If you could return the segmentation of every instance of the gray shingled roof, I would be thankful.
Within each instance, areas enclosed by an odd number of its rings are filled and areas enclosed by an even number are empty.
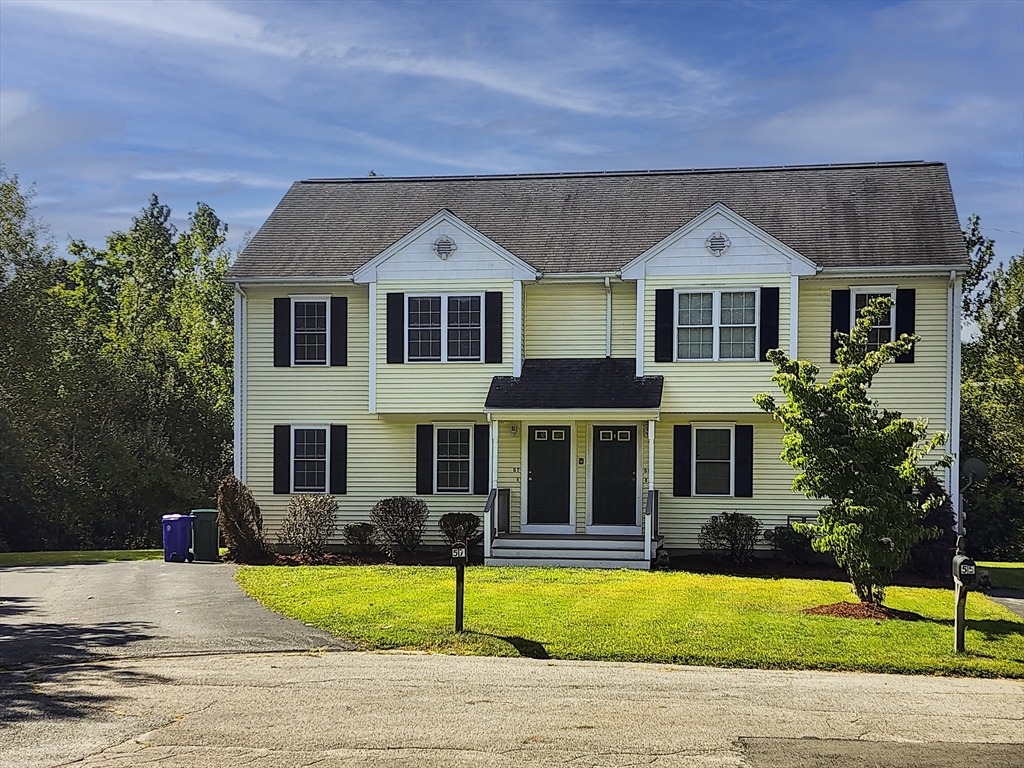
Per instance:
[[[229,279],[347,275],[444,208],[544,273],[615,271],[719,201],[821,266],[966,265],[967,257],[944,163],[908,162],[853,165],[711,170],[584,173],[536,175],[315,180],[296,182],[230,269]]]
[[[559,359],[528,359],[523,362],[521,377],[497,376],[493,378],[485,403],[486,409],[658,409],[661,405],[664,381],[663,376],[647,376],[639,378],[635,376],[636,360],[624,358],[563,358]]]

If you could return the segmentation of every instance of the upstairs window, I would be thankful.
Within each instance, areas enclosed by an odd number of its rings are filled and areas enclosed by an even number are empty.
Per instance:
[[[407,300],[407,360],[411,362],[480,362],[483,326],[482,319],[482,296],[470,295],[409,296]]]
[[[730,291],[714,290],[715,291],[677,292],[676,331],[676,360],[757,360],[757,290]]]
[[[854,315],[851,319],[851,327],[869,302],[877,298],[884,297],[889,298],[893,301],[889,313],[872,326],[868,333],[867,349],[871,351],[876,351],[885,343],[892,341],[894,337],[895,313],[895,292],[890,290],[867,290],[854,290],[854,300],[853,305]]]
[[[293,312],[292,324],[293,332],[293,365],[299,366],[314,365],[328,365],[328,351],[329,303],[326,298],[303,298],[293,298],[292,304]]]

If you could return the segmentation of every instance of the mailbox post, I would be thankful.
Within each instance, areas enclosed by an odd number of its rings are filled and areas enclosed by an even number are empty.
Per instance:
[[[976,565],[974,561],[963,554],[961,547],[963,537],[959,537],[957,553],[953,559],[953,575],[955,586],[955,652],[960,653],[965,651],[965,609],[967,593],[976,579]]]
[[[452,560],[456,570],[456,596],[455,619],[455,632],[463,632],[464,604],[464,580],[465,566],[467,561],[468,547],[464,541],[453,545],[452,550]]]

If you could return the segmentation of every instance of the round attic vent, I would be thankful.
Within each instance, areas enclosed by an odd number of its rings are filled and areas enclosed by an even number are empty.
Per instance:
[[[729,249],[731,242],[726,234],[719,232],[714,232],[705,240],[705,248],[711,253],[716,256],[721,256]]]
[[[434,241],[433,249],[437,256],[443,260],[447,260],[454,253],[457,248],[456,243],[449,237],[445,235],[438,238]]]

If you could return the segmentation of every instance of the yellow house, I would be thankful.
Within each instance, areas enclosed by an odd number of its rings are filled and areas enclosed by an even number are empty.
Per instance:
[[[393,495],[420,495],[432,510],[427,543],[440,542],[435,519],[450,510],[483,515],[486,563],[648,568],[658,549],[692,549],[701,525],[725,510],[753,514],[767,527],[814,516],[821,504],[792,492],[793,470],[779,459],[783,430],[755,407],[752,395],[772,388],[766,353],[776,346],[828,369],[836,330],[848,331],[858,309],[875,294],[893,297],[893,312],[874,332],[879,341],[910,331],[922,337],[912,353],[881,372],[873,389],[878,401],[950,434],[949,451],[958,452],[960,276],[968,264],[946,169],[941,163],[911,162],[774,168],[419,178],[314,179],[295,183],[228,272],[236,293],[236,473],[253,491],[271,531],[281,522],[292,493],[331,493],[339,501],[341,524],[366,520],[375,501]],[[946,471],[946,487],[957,498],[957,472]]]

